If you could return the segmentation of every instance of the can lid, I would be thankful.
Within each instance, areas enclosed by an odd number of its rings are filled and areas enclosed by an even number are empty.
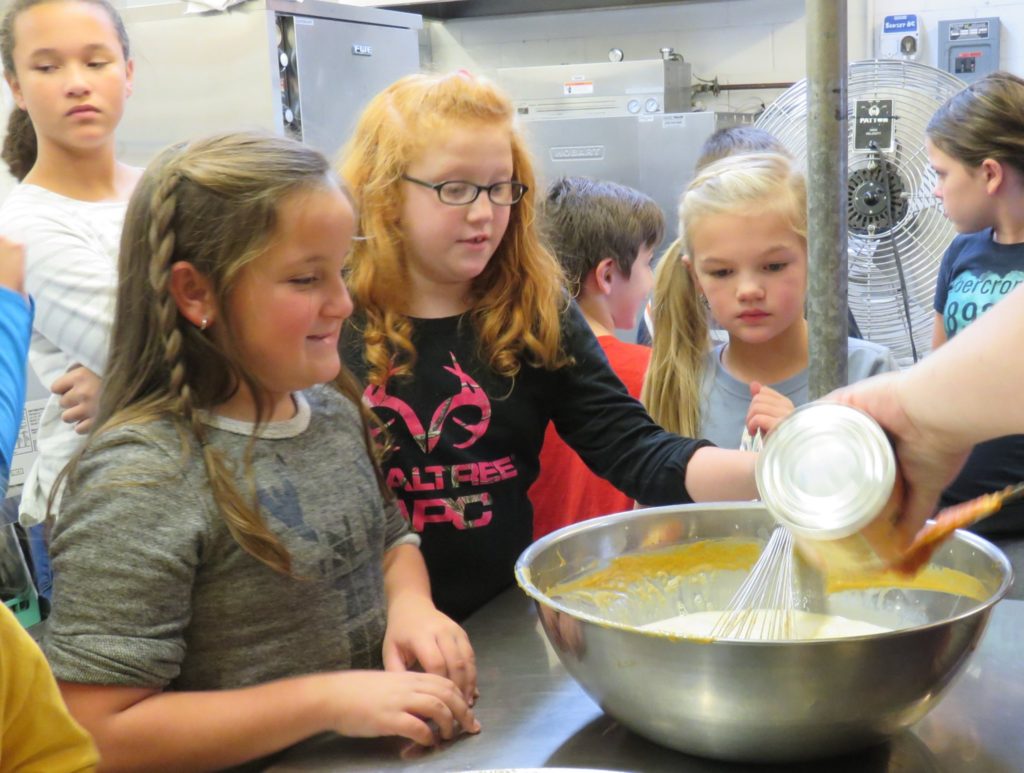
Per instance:
[[[814,402],[800,407],[782,421],[769,435],[756,463],[756,480],[763,502],[776,519],[798,534],[816,539],[838,539],[857,532],[881,512],[892,492],[896,473],[895,455],[885,433],[873,418],[858,409],[836,403]]]

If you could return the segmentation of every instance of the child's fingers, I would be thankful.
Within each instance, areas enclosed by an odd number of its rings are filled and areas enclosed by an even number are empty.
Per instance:
[[[422,747],[435,745],[436,739],[433,731],[426,721],[410,713],[403,713],[395,718],[390,728],[386,728],[388,734],[392,734],[409,739]]]
[[[415,694],[409,702],[407,711],[419,717],[433,721],[437,726],[440,736],[445,739],[454,738],[456,721],[452,707],[440,697],[429,692]]]
[[[756,414],[748,418],[747,423],[747,430],[752,437],[759,431],[766,436],[774,427],[777,422],[774,421],[769,417],[763,414]]]
[[[89,418],[89,413],[86,406],[79,404],[73,404],[61,413],[61,417],[63,422],[70,424],[75,424]],[[62,398],[61,402],[62,408],[64,405],[64,399]]]
[[[456,721],[467,732],[478,732],[480,727],[468,703],[453,681],[429,674],[423,674],[418,686],[418,691],[409,704],[409,710],[416,715],[435,721],[443,738],[454,738]]]
[[[392,642],[389,641],[385,643],[382,653],[384,669],[389,672],[403,672],[407,670],[407,664],[403,655],[399,647]]]
[[[52,382],[49,390],[54,394],[61,395],[65,395],[72,389],[75,384],[75,376],[73,375],[76,368],[74,367]]]
[[[459,629],[457,633],[443,631],[435,636],[424,637],[412,643],[412,654],[425,672],[448,678],[456,684],[465,698],[469,701],[476,678],[476,671],[474,654],[465,634]]]
[[[477,676],[474,653],[466,635],[461,630],[454,635],[439,637],[438,646],[444,661],[447,676],[458,686],[467,702],[472,705]]]

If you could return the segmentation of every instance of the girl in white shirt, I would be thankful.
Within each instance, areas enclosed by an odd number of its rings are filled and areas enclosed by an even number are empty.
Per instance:
[[[107,0],[15,0],[0,26],[0,56],[15,102],[3,147],[3,159],[20,182],[0,207],[0,234],[22,241],[26,250],[26,290],[35,298],[36,310],[29,359],[41,382],[53,390],[40,421],[37,438],[39,456],[26,481],[21,502],[21,521],[29,526],[43,520],[55,478],[77,448],[88,423],[80,421],[90,413],[99,389],[99,374],[103,373],[113,316],[117,253],[127,202],[142,171],[116,161],[114,133],[131,90],[133,67],[124,23]]]

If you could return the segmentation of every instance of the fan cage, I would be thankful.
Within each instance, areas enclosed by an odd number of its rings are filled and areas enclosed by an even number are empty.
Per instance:
[[[951,222],[944,217],[940,200],[933,195],[936,179],[926,155],[924,145],[926,125],[936,110],[966,85],[949,73],[918,63],[895,60],[876,60],[850,63],[847,89],[849,146],[846,198],[848,229],[848,303],[864,338],[889,347],[903,366],[929,351],[934,317],[933,302],[939,263],[956,232]],[[807,79],[794,84],[764,111],[755,124],[772,134],[799,160],[806,163]],[[866,150],[854,148],[856,103],[861,100],[892,100],[893,149],[889,150]],[[907,298],[898,273],[897,257],[902,266]]]

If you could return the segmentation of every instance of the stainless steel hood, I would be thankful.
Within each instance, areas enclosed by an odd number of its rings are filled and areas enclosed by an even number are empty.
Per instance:
[[[406,4],[395,4],[382,6],[390,9],[410,11],[429,18],[444,20],[462,18],[525,14],[559,11],[566,11],[623,8],[633,9],[638,7],[664,5],[678,5],[689,2],[706,2],[710,0],[646,0],[646,2],[633,3],[622,0],[447,0],[440,2],[418,2]]]

